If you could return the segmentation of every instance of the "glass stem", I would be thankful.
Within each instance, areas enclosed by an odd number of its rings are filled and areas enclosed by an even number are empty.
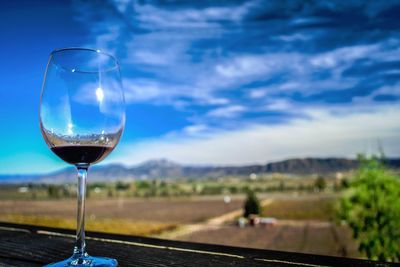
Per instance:
[[[84,257],[86,256],[85,231],[85,207],[86,189],[86,185],[88,165],[77,165],[78,176],[77,199],[77,225],[76,238],[76,242],[74,250],[74,256],[78,258]]]

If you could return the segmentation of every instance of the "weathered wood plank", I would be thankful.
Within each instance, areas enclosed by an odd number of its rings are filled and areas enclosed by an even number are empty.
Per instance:
[[[212,245],[186,242],[174,241],[151,238],[137,237],[88,232],[88,253],[94,256],[98,255],[116,258],[121,266],[246,266],[336,266],[400,266],[399,265],[362,260],[351,259],[295,253]],[[74,241],[74,232],[70,230],[5,223],[0,223],[0,266],[40,266],[47,263],[64,259],[70,256]]]

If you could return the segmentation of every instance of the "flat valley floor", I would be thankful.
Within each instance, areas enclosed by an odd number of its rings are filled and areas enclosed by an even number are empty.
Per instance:
[[[324,194],[297,195],[281,194],[260,196],[263,209],[263,216],[273,217],[277,218],[277,223],[272,226],[259,225],[254,227],[248,226],[240,229],[236,224],[236,220],[242,213],[244,196],[233,196],[230,203],[224,203],[224,196],[185,197],[171,198],[118,198],[102,199],[90,198],[87,202],[87,229],[90,230],[124,234],[149,236],[170,239],[235,246],[287,251],[349,257],[360,257],[356,244],[352,238],[350,229],[344,226],[337,226],[330,218],[332,211],[331,207],[336,196]],[[0,200],[0,220],[5,221],[57,227],[75,228],[75,215],[76,201],[72,198],[53,200]]]

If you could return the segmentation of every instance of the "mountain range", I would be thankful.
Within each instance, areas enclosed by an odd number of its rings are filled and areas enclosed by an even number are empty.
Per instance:
[[[114,164],[94,166],[90,169],[89,177],[90,181],[111,181],[122,180],[145,179],[184,178],[214,178],[231,175],[234,176],[247,176],[253,173],[257,174],[266,173],[303,174],[323,174],[348,171],[356,169],[359,164],[358,160],[342,158],[297,158],[264,164],[240,166],[193,166],[183,165],[164,159],[154,160],[150,160],[138,165],[130,167]],[[26,183],[30,182],[37,183],[60,183],[75,182],[76,177],[76,173],[73,167],[69,167],[53,173],[38,175],[0,175],[0,183]],[[400,168],[400,159],[387,159],[385,163],[389,168]]]

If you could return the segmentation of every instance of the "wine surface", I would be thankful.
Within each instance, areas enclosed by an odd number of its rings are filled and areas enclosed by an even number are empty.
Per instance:
[[[76,145],[72,145],[70,146],[60,146],[52,147],[51,149],[55,154],[66,162],[72,164],[76,164],[81,163],[90,164],[98,162],[105,158],[112,150],[114,148],[107,146],[98,146]]]

